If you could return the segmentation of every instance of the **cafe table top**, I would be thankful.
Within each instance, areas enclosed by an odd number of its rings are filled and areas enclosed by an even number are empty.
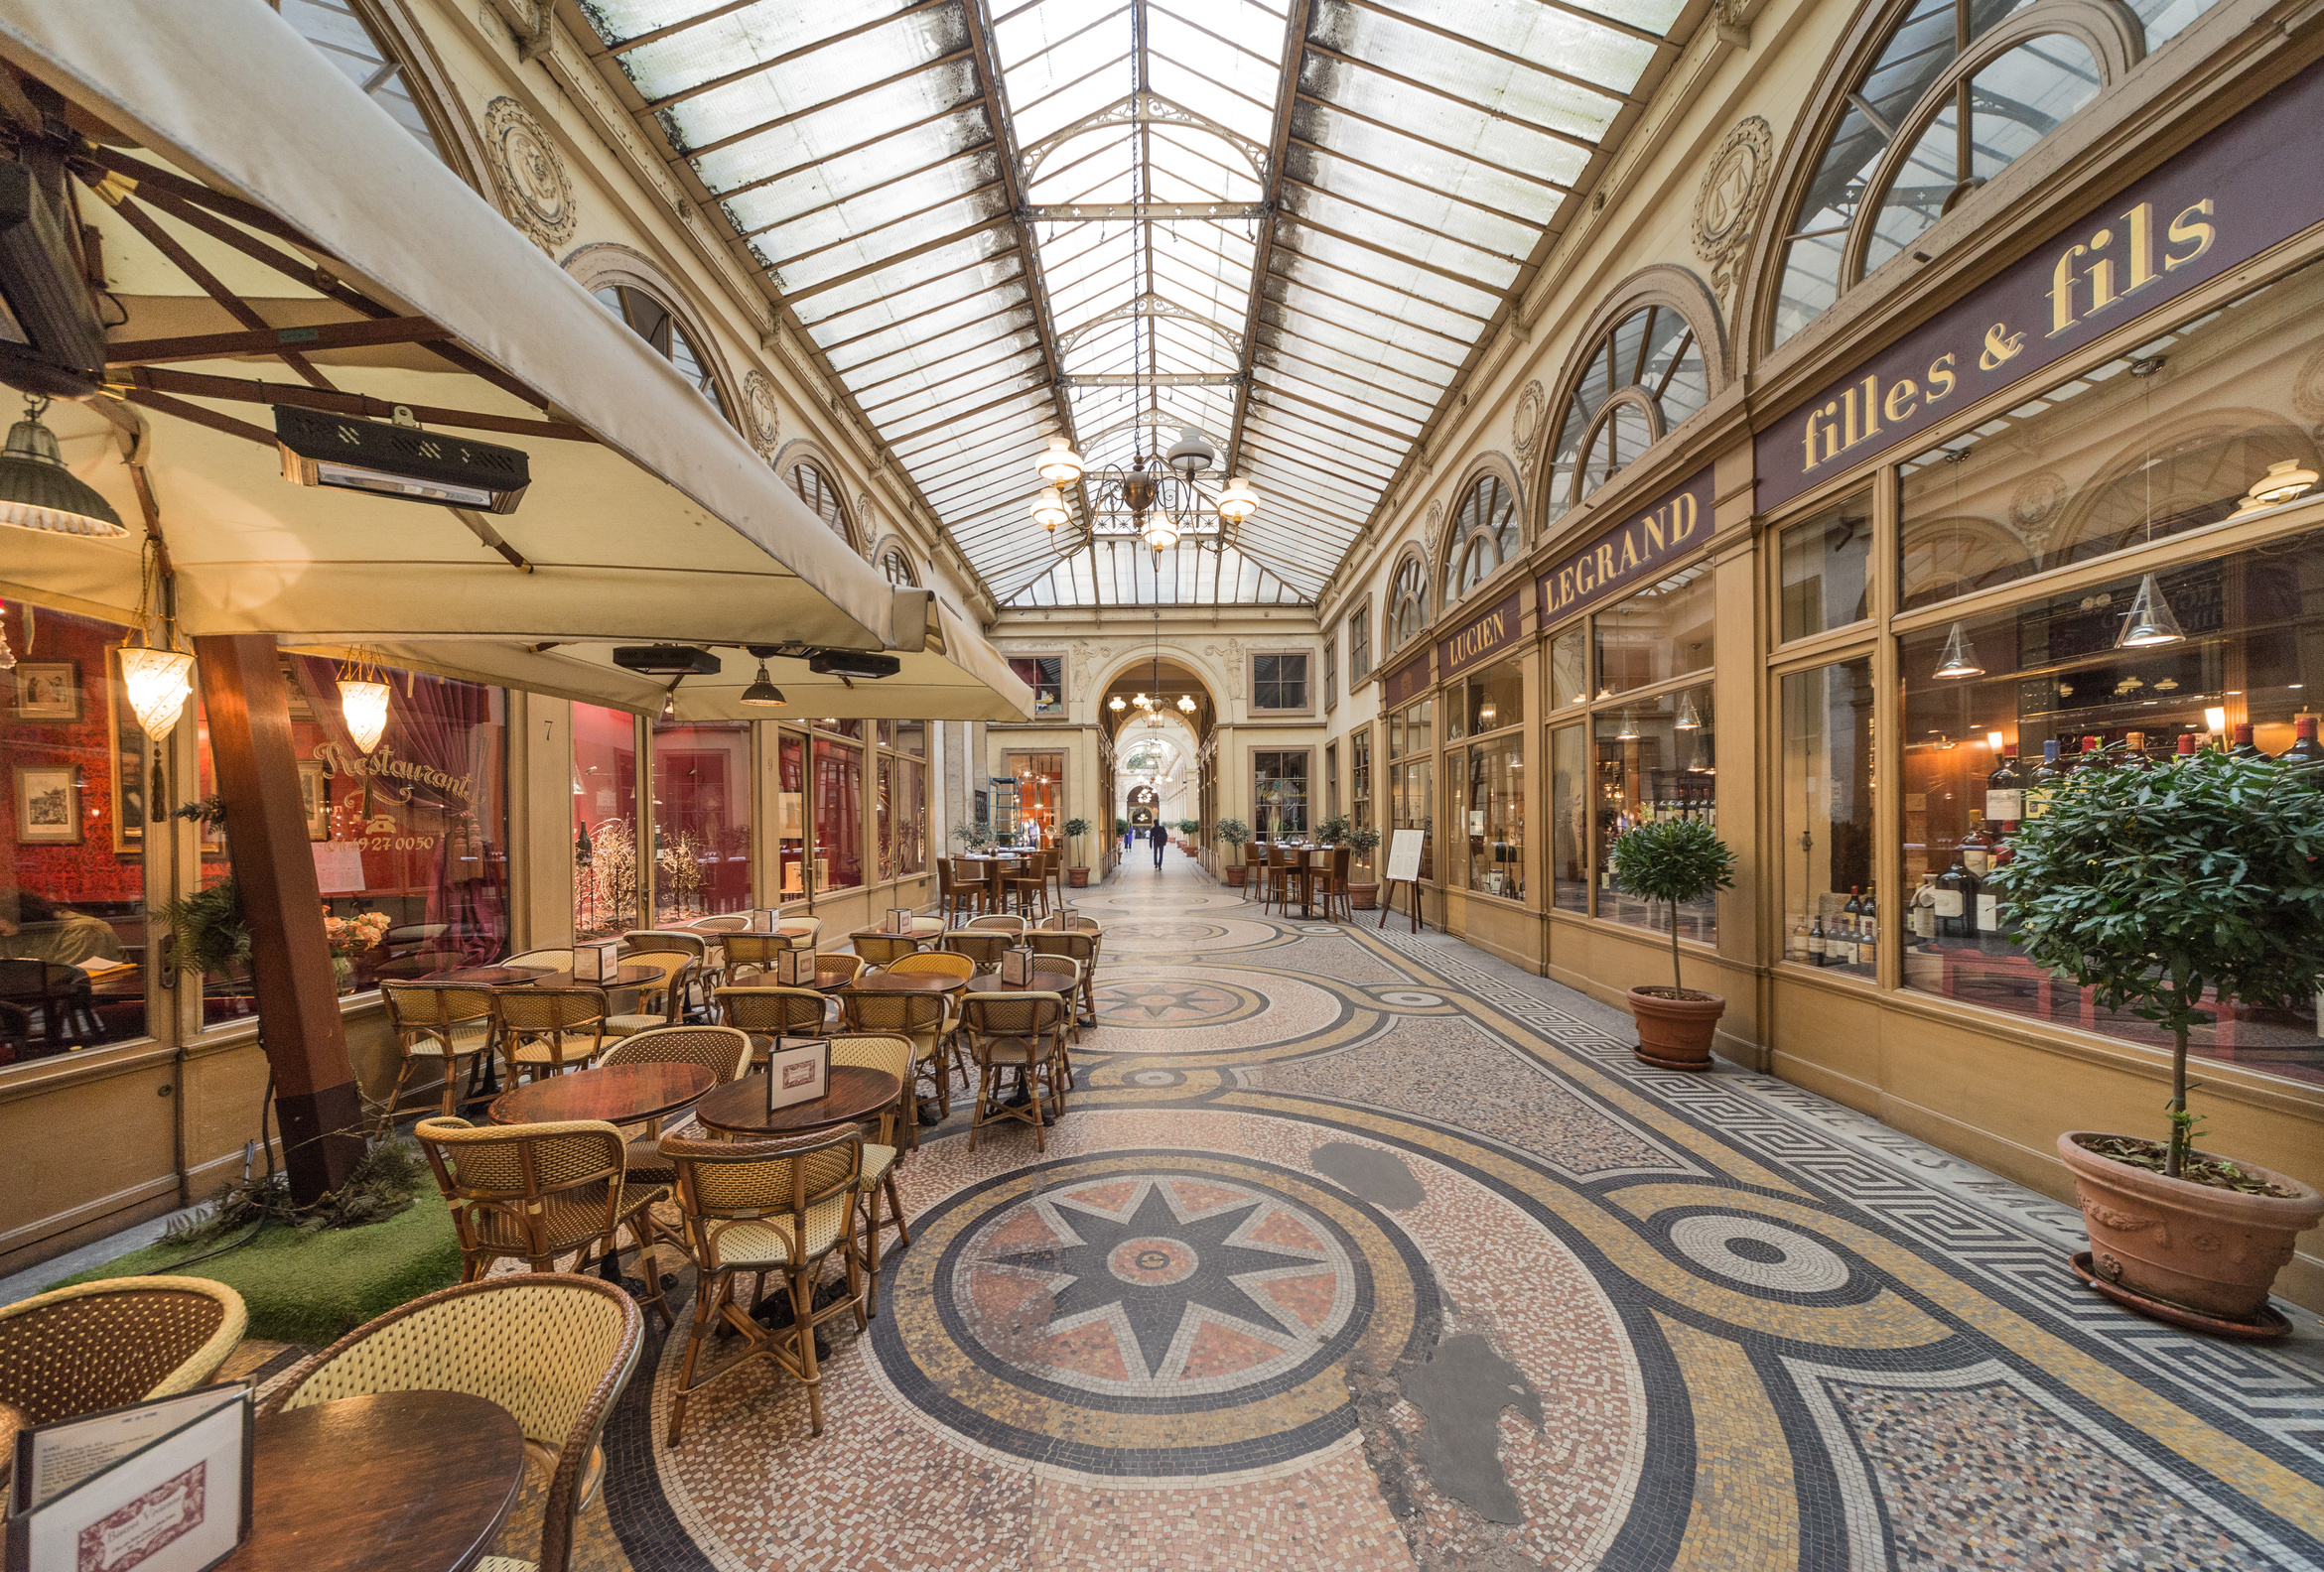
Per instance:
[[[1055,984],[1044,985],[1034,982],[1016,984],[1005,982],[999,971],[979,971],[965,982],[969,992],[1017,991],[1035,992],[1064,992],[1063,988]]]
[[[707,1065],[679,1062],[639,1062],[578,1070],[540,1079],[502,1094],[489,1107],[489,1119],[496,1124],[540,1123],[584,1119],[622,1124],[666,1116],[694,1102],[716,1082],[716,1075]]]
[[[517,1498],[524,1476],[524,1440],[515,1418],[501,1405],[479,1396],[442,1389],[381,1392],[319,1403],[260,1417],[255,1424],[250,1537],[220,1565],[221,1572],[461,1572],[480,1559]]]
[[[428,974],[408,980],[390,980],[416,984],[495,987],[510,986],[534,986],[547,988],[632,986],[660,980],[664,975],[661,968],[621,963],[611,981],[579,981],[571,971],[550,971],[526,967],[485,967],[457,969]]]
[[[890,935],[883,927],[873,926],[853,931],[848,937],[852,940],[888,937],[907,937],[922,939],[936,936],[945,931],[945,924],[942,918],[914,915],[911,933],[907,935]]]
[[[868,973],[846,984],[842,990],[866,993],[951,992],[963,986],[967,980],[950,974],[929,972],[896,973],[883,971]]]
[[[865,1119],[896,1103],[902,1087],[894,1075],[865,1066],[831,1066],[827,1093],[823,1098],[771,1111],[766,1108],[766,1073],[762,1071],[714,1089],[695,1106],[695,1118],[708,1129],[749,1138],[805,1134]]]

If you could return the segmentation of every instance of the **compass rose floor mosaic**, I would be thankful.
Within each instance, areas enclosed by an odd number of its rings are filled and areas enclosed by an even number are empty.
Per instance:
[[[1621,1016],[1439,936],[1273,919],[1173,856],[1162,871],[1134,864],[1075,903],[1107,928],[1075,1100],[1037,1152],[1029,1126],[1002,1125],[969,1150],[963,1114],[928,1132],[900,1172],[914,1243],[889,1254],[872,1330],[831,1321],[823,1435],[810,1437],[804,1391],[758,1365],[693,1399],[683,1446],[664,1444],[683,1339],[656,1334],[608,1433],[609,1483],[592,1564],[659,1569],[1618,1568],[1620,1572],[1873,1568],[2324,1568],[2324,1338],[2305,1312],[2286,1345],[2253,1350],[2178,1334],[2092,1297],[2066,1270],[2077,1214],[1792,1087],[1733,1069],[1688,1077],[1637,1063]]]

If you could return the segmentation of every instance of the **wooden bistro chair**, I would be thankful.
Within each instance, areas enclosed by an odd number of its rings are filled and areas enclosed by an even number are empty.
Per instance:
[[[719,989],[715,999],[723,1024],[743,1030],[752,1037],[753,1063],[763,1062],[778,1036],[814,1037],[824,1035],[829,1001],[820,991],[809,988],[773,986],[732,986]]]
[[[1096,934],[1084,931],[1052,931],[1035,929],[1027,933],[1026,942],[1037,956],[1069,957],[1079,965],[1079,1004],[1077,1024],[1095,1025],[1094,973],[1100,940]]]
[[[864,1208],[864,1245],[867,1261],[866,1317],[876,1319],[881,1262],[881,1233],[892,1228],[903,1246],[911,1243],[894,1177],[901,1158],[902,1131],[917,1124],[910,1092],[915,1047],[908,1038],[888,1034],[841,1034],[832,1040],[831,1063],[835,1066],[860,1066],[893,1075],[906,1090],[896,1103],[880,1114],[877,1140],[866,1143],[858,1191]],[[889,1217],[881,1218],[883,1195],[888,1203]]]
[[[669,1194],[665,1186],[626,1183],[626,1143],[616,1126],[597,1119],[478,1127],[461,1118],[422,1119],[413,1132],[428,1157],[453,1218],[463,1253],[462,1282],[479,1280],[497,1258],[523,1259],[532,1272],[554,1272],[559,1257],[576,1254],[574,1269],[620,1255],[619,1232],[628,1229],[649,1299],[667,1326],[671,1321],[653,1248],[658,1232],[649,1209]]]
[[[512,1086],[522,1073],[530,1079],[561,1073],[569,1067],[588,1067],[602,1047],[608,1007],[605,990],[593,987],[551,988],[520,986],[492,990],[494,1034]]]
[[[233,1288],[205,1278],[132,1275],[62,1287],[0,1307],[0,1401],[20,1411],[32,1426],[178,1394],[207,1383],[240,1343],[247,1323],[245,1303]]]
[[[756,1360],[765,1359],[807,1386],[812,1434],[822,1433],[823,1417],[814,1332],[819,1322],[852,1312],[861,1330],[868,1326],[862,1276],[865,1257],[854,1228],[866,1144],[859,1127],[844,1128],[793,1141],[700,1141],[665,1136],[661,1150],[678,1172],[680,1209],[699,1276],[686,1354],[672,1397],[669,1445],[680,1444],[686,1404],[697,1391]],[[790,1325],[769,1332],[733,1300],[737,1276],[778,1274],[788,1287],[792,1316]],[[697,1382],[696,1372],[710,1334],[721,1320],[746,1340],[746,1351]],[[813,1305],[821,1265],[836,1251],[844,1259],[847,1293],[819,1311]]]
[[[956,955],[971,961],[977,970],[996,970],[1000,965],[1003,952],[1014,944],[1014,937],[1007,933],[972,928],[947,930],[941,938],[939,953]]]
[[[601,1435],[640,1357],[644,1321],[636,1304],[616,1286],[584,1276],[519,1274],[467,1283],[419,1297],[363,1325],[297,1367],[262,1406],[267,1415],[345,1397],[401,1390],[455,1390],[490,1399],[514,1415],[528,1446],[554,1459],[534,1560],[489,1553],[475,1565],[483,1572],[568,1572],[577,1518],[593,1498],[605,1472]],[[530,1522],[504,1527],[495,1548],[531,1538]]]
[[[949,924],[956,915],[975,915],[980,884],[964,883],[957,872],[958,860],[948,857],[940,857],[935,860],[938,880],[938,914]]]
[[[906,1150],[916,1149],[918,1121],[913,1104],[918,1077],[929,1077],[948,1115],[950,1108],[948,1034],[955,1022],[945,997],[938,993],[848,992],[842,994],[843,1015],[849,1032],[887,1034],[905,1038],[912,1044],[915,1075],[904,1078],[899,1099],[909,1115],[904,1121],[903,1143]]]
[[[705,996],[720,981],[713,975],[712,938],[686,929],[654,929],[629,930],[623,934],[621,961],[631,964],[643,964],[656,955],[675,953],[688,957],[695,964],[688,986],[680,991],[680,1019],[691,1005],[686,993],[699,983]]]
[[[747,1032],[731,1026],[683,1025],[639,1032],[616,1043],[601,1060],[601,1067],[644,1063],[686,1063],[702,1065],[714,1072],[714,1086],[729,1084],[749,1073],[752,1058],[752,1044]],[[661,1122],[658,1118],[630,1128],[626,1157],[626,1177],[629,1184],[674,1187],[676,1175],[658,1149]]]
[[[910,935],[882,935],[862,936],[854,940],[854,952],[873,966],[885,969],[901,959],[918,953],[918,940]]]
[[[608,1036],[619,1038],[654,1029],[677,1025],[683,1018],[686,997],[700,963],[678,951],[637,953],[623,958],[623,964],[657,969],[661,978],[637,984],[639,1011],[608,1015],[604,1026]]]
[[[781,934],[736,933],[725,936],[720,942],[725,964],[724,986],[741,982],[746,972],[772,971],[779,955],[793,946],[793,940]]]
[[[1064,996],[1051,992],[1011,989],[968,994],[963,1001],[962,1028],[980,1075],[969,1139],[972,1152],[986,1118],[1010,1118],[1028,1122],[1034,1130],[1037,1150],[1044,1151],[1042,1082],[1047,1081],[1050,1102],[1058,1114],[1064,1112],[1064,1088],[1059,1069],[1069,1008]],[[1024,1108],[1011,1108],[1000,1099],[1000,1076],[1003,1069],[1014,1069],[1029,1100]]]
[[[1343,845],[1330,849],[1327,870],[1321,874],[1325,919],[1353,922],[1351,893],[1349,888],[1353,851],[1351,847]]]
[[[947,858],[944,862],[952,889],[944,912],[948,922],[956,908],[972,917],[993,909],[995,864],[972,858]]]
[[[1046,916],[1049,908],[1047,890],[1046,859],[1055,853],[1037,851],[1028,853],[1015,871],[1004,876],[1002,883],[1004,911],[1013,904],[1020,916],[1039,915]]]
[[[491,992],[486,988],[422,986],[383,981],[378,984],[401,1060],[397,1078],[381,1109],[377,1132],[382,1134],[393,1124],[404,1090],[423,1063],[439,1069],[443,1079],[443,1112],[447,1116],[457,1112],[462,1059],[487,1054],[492,1047],[493,1015]]]
[[[971,931],[991,931],[1004,933],[1014,936],[1021,936],[1028,925],[1021,915],[997,913],[974,919],[965,926]]]

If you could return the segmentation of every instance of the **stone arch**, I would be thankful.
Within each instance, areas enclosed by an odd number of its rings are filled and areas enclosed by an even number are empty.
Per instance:
[[[890,583],[902,587],[921,587],[921,574],[907,541],[901,535],[891,532],[879,539],[870,558]]]
[[[1489,451],[1473,458],[1444,498],[1445,515],[1435,541],[1431,543],[1431,555],[1442,579],[1435,588],[1435,599],[1439,612],[1460,597],[1450,584],[1460,562],[1460,552],[1475,523],[1463,524],[1467,498],[1480,480],[1490,477],[1498,479],[1512,497],[1517,535],[1513,548],[1485,578],[1494,578],[1502,567],[1522,557],[1530,537],[1525,485],[1515,462],[1503,452]]]
[[[716,393],[715,404],[723,418],[740,431],[741,389],[703,318],[679,283],[639,251],[617,242],[592,242],[576,248],[563,259],[564,269],[594,295],[615,288],[639,291],[662,308],[685,336],[685,340]]]
[[[1423,639],[1438,608],[1431,604],[1435,586],[1434,568],[1424,542],[1410,542],[1397,554],[1385,579],[1380,625],[1382,648],[1376,664],[1384,664],[1390,656]],[[1417,584],[1419,595],[1417,617],[1403,618],[1399,613],[1411,598],[1411,589]],[[1400,623],[1410,623],[1400,633]]]

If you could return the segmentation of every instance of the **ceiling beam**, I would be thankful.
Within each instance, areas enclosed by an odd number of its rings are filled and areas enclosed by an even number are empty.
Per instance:
[[[1019,216],[1028,221],[1057,223],[1155,220],[1245,219],[1262,218],[1272,215],[1272,204],[1265,202],[1133,202],[1119,203],[1073,203],[1025,206]]]
[[[1114,387],[1159,387],[1241,386],[1247,381],[1248,372],[1239,370],[1224,372],[1176,373],[1101,373],[1068,375],[1057,378],[1058,385],[1063,388]]]
[[[1292,0],[1287,21],[1285,44],[1278,78],[1278,99],[1267,157],[1264,199],[1272,209],[1280,200],[1284,168],[1297,98],[1296,90],[1306,44],[1312,0]],[[1247,376],[1252,369],[1262,322],[1261,313],[1276,234],[1281,219],[1263,223],[1244,315],[1244,352],[1242,367]],[[1235,414],[1224,453],[1226,473],[1243,473],[1241,447],[1252,407],[1248,379],[1238,392]]]

